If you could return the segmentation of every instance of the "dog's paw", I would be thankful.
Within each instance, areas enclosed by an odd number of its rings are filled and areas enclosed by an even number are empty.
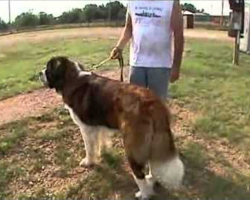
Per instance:
[[[91,167],[95,165],[95,163],[89,159],[87,158],[83,158],[85,159],[82,159],[79,165],[82,167]]]
[[[147,184],[153,188],[156,181],[154,179],[152,175],[146,175],[145,178],[147,182]]]
[[[152,190],[151,192],[153,193],[143,194],[140,192],[142,191],[137,191],[139,192],[135,193],[135,198],[139,200],[148,200],[152,197],[154,196],[154,192]]]
[[[142,196],[140,191],[139,190],[136,194],[135,192],[135,197],[136,199],[140,199]]]

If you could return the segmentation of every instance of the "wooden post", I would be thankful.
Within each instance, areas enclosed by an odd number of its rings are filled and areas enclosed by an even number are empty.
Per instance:
[[[242,12],[233,11],[230,18],[230,30],[234,32],[233,36],[235,37],[235,42],[233,56],[233,64],[237,66],[239,65],[240,49],[240,40],[241,34],[242,16]]]
[[[237,66],[239,65],[240,50],[240,31],[238,29],[237,33],[237,36],[235,38],[235,42],[234,53],[233,64]]]

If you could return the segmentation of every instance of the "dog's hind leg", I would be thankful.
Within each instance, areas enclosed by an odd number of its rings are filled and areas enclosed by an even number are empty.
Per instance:
[[[145,200],[148,199],[154,195],[154,190],[153,188],[154,184],[151,180],[146,177],[144,172],[145,166],[145,162],[144,164],[140,164],[136,162],[133,158],[130,157],[129,160],[130,165],[133,172],[133,176],[138,186],[139,190],[135,195],[136,198]]]
[[[145,167],[148,162],[149,154],[149,148],[150,146],[147,139],[148,135],[143,133],[142,134],[138,133],[128,133],[128,132],[124,134],[124,145],[127,157],[131,168],[133,172],[133,176],[138,186],[139,190],[140,191],[136,193],[135,197],[141,199],[145,200],[148,199],[154,195],[154,192],[153,187],[154,183],[149,179],[145,176]]]

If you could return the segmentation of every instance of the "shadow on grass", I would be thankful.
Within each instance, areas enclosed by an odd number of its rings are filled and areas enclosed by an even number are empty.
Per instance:
[[[43,168],[55,167],[61,169],[58,180],[65,181],[66,186],[64,192],[52,193],[51,188],[41,187],[48,181],[43,179],[43,184],[30,196],[25,196],[25,194],[19,194],[19,199],[94,199],[134,199],[134,195],[138,190],[137,186],[132,176],[125,160],[124,151],[120,146],[111,149],[109,153],[103,154],[101,164],[89,170],[79,173],[75,179],[75,174],[68,173],[77,171],[79,158],[83,155],[82,142],[80,135],[73,137],[78,130],[64,109],[56,109],[52,113],[36,118],[32,118],[27,121],[7,125],[0,128],[0,131],[13,130],[22,130],[31,124],[32,126],[28,133],[19,135],[15,140],[11,140],[13,146],[6,151],[7,155],[15,153],[13,149],[18,148],[18,141],[33,137],[35,143],[26,143],[31,144],[30,148],[25,149],[25,155],[29,152],[29,165],[33,166],[31,172],[41,175],[43,172]],[[226,199],[232,200],[237,199],[247,200],[250,196],[249,186],[250,178],[239,173],[221,153],[215,149],[209,149],[213,152],[216,152],[216,157],[212,157],[210,153],[201,145],[192,141],[183,141],[182,149],[184,157],[182,158],[186,167],[186,171],[183,188],[177,191],[168,191],[160,187],[157,188],[157,196],[152,199]],[[6,157],[2,156],[3,162],[0,163],[0,197],[10,197],[14,195],[12,190],[10,194],[5,194],[5,192],[12,181],[18,181],[22,184],[18,177],[26,178],[18,166],[23,162],[17,159],[15,164],[7,162]],[[34,148],[37,144],[41,145],[50,144],[51,149],[47,150],[42,148]],[[222,173],[218,173],[214,168],[219,168],[227,172],[226,175]],[[47,125],[53,121],[57,121],[50,126]],[[72,180],[72,184],[66,181],[68,179]],[[43,174],[44,179],[48,176]],[[30,167],[25,164],[25,168]],[[24,141],[23,145],[27,145]]]
[[[99,165],[93,168],[87,176],[79,180],[77,185],[69,188],[65,195],[66,199],[133,199],[134,194],[137,190],[137,187],[132,176],[125,170],[126,168],[121,158],[118,154],[111,152],[113,153],[106,153],[103,157],[103,162]]]
[[[228,163],[224,165],[222,163],[226,163],[226,158],[221,157],[218,151],[217,155],[219,159],[220,165],[222,164],[223,168],[231,168],[231,173],[227,176],[223,176],[219,174],[214,173],[208,166],[213,158],[208,155],[206,151],[201,145],[194,143],[189,143],[184,150],[184,157],[183,159],[185,164],[186,170],[183,189],[169,194],[168,198],[171,199],[230,199],[228,200],[240,199],[247,200],[250,196],[249,186],[250,178],[236,173],[236,169]]]

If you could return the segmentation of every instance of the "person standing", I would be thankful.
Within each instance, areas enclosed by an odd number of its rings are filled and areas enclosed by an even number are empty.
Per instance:
[[[178,1],[168,1],[146,0],[144,1],[129,1],[127,10],[126,23],[120,38],[117,44],[111,52],[111,58],[116,59],[121,55],[122,51],[128,42],[132,39],[130,49],[130,64],[131,68],[130,75],[130,83],[149,88],[158,96],[163,99],[166,99],[168,95],[168,90],[169,82],[174,82],[179,79],[184,45],[183,26],[183,21],[181,7]],[[171,49],[173,45],[174,50]]]

